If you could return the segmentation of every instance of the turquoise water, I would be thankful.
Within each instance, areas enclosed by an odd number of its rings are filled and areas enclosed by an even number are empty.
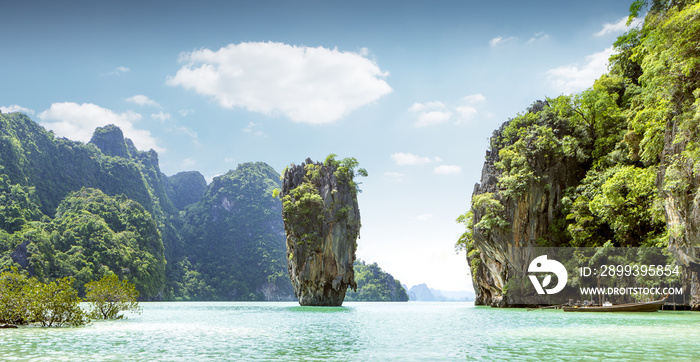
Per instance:
[[[543,360],[596,360],[607,359],[650,360],[700,360],[700,312],[621,313],[609,314],[565,313],[559,310],[494,309],[487,307],[475,307],[470,303],[346,303],[340,308],[302,307],[295,303],[254,302],[164,302],[160,303],[142,303],[143,313],[130,315],[128,320],[95,322],[84,328],[40,328],[0,329],[0,360],[91,361],[165,360],[170,361],[231,360],[468,360],[472,359]]]

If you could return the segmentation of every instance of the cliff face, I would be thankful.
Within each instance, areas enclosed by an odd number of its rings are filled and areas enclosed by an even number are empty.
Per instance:
[[[700,190],[700,174],[698,174],[697,162],[684,156],[688,148],[688,142],[676,142],[680,128],[677,121],[670,121],[667,126],[665,137],[664,150],[662,154],[662,163],[657,176],[657,185],[663,197],[669,234],[668,248],[682,268],[685,279],[684,291],[688,291],[690,307],[694,310],[700,310],[700,200],[696,196]]]
[[[283,216],[286,235],[288,270],[296,295],[301,305],[330,306],[338,306],[342,304],[348,287],[357,288],[354,276],[353,263],[355,259],[356,243],[360,228],[360,216],[354,183],[342,174],[337,166],[319,163],[308,159],[300,165],[291,165],[285,172],[280,196],[283,201]]]
[[[495,131],[491,139],[492,150],[487,151],[480,182],[475,185],[471,200],[488,198],[499,202],[503,206],[496,211],[489,203],[473,204],[473,248],[479,249],[480,253],[468,253],[468,261],[472,271],[476,305],[508,306],[509,303],[503,292],[509,277],[514,272],[524,273],[531,256],[530,248],[546,245],[555,245],[562,242],[560,236],[552,232],[553,226],[562,215],[562,198],[566,189],[577,184],[583,174],[583,170],[575,159],[561,155],[530,160],[534,177],[527,184],[523,193],[506,195],[499,182],[503,176],[496,164],[500,161],[499,154],[503,130],[509,123],[505,123],[499,130]],[[545,102],[536,102],[529,111],[535,117],[545,106]],[[488,219],[500,219],[502,227],[491,227],[488,222],[482,222]],[[564,128],[555,128],[561,138],[569,132]]]

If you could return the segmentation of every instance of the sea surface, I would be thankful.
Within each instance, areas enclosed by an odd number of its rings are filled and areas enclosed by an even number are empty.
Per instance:
[[[560,310],[495,309],[487,307],[474,307],[472,303],[462,302],[422,303],[377,303],[349,302],[338,308],[301,307],[296,303],[258,302],[141,302],[142,314],[128,314],[127,320],[94,322],[83,328],[53,328],[25,327],[17,329],[0,329],[0,361],[132,361],[311,360],[367,361],[372,360],[613,360],[700,360],[700,312],[663,311],[652,313],[566,313]]]

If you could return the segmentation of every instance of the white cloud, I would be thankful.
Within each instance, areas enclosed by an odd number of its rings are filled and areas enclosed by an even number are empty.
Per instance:
[[[421,103],[414,103],[409,109],[409,111],[416,112],[421,112],[427,110],[439,110],[447,108],[447,107],[443,102],[437,101],[431,101],[433,102]]]
[[[472,119],[475,118],[478,113],[477,109],[475,107],[471,106],[461,106],[456,108],[457,113],[459,116],[457,122],[459,124],[463,123]]]
[[[461,105],[455,107],[439,101],[435,101],[424,103],[414,103],[408,110],[412,112],[418,113],[416,122],[413,125],[417,127],[424,127],[436,125],[448,122],[455,118],[454,115],[456,114],[455,124],[462,124],[476,117],[479,112],[475,106],[486,101],[486,97],[480,93],[464,96],[460,101]]]
[[[422,221],[427,221],[433,218],[434,216],[433,214],[429,213],[423,213],[425,214],[421,214],[414,217],[415,220]]]
[[[148,97],[144,95],[134,95],[134,96],[127,98],[126,97],[126,101],[132,103],[143,106],[149,106],[160,107],[160,105],[156,102]]]
[[[0,111],[3,113],[10,113],[19,112],[24,113],[28,115],[34,115],[34,110],[27,108],[14,104],[6,107],[4,106],[0,106]]]
[[[602,29],[593,35],[599,37],[604,36],[610,34],[620,33],[625,32],[629,30],[642,24],[643,20],[639,18],[635,18],[629,25],[627,25],[628,17],[624,17],[613,23],[608,23],[604,24]]]
[[[146,130],[141,130],[134,127],[134,123],[142,118],[141,114],[130,111],[118,113],[91,103],[78,104],[71,102],[63,103],[53,103],[50,108],[42,112],[37,117],[43,121],[41,125],[54,131],[57,135],[84,142],[88,142],[96,128],[111,124],[118,126],[127,138],[130,138],[138,149],[143,150],[153,149],[159,152],[166,150],[157,146],[156,139]]]
[[[435,161],[439,162],[439,158],[432,159],[428,157],[423,157],[415,155],[411,153],[407,153],[399,152],[400,153],[395,153],[391,155],[391,157],[397,165],[420,165],[434,162]]]
[[[154,119],[164,122],[167,120],[171,119],[171,114],[167,113],[160,111],[162,112],[151,114],[151,118]]]
[[[242,129],[244,133],[248,133],[258,137],[266,137],[265,133],[263,131],[257,130],[255,129],[260,125],[250,121],[246,128]]]
[[[433,102],[421,103],[414,103],[409,109],[409,111],[418,113],[417,120],[414,124],[417,127],[423,127],[435,125],[447,122],[452,118],[452,114],[444,103],[439,101],[431,101]]]
[[[462,168],[461,166],[453,165],[442,165],[435,167],[434,171],[436,174],[447,175],[458,174],[461,172]]]
[[[486,97],[479,93],[478,94],[468,95],[462,98],[462,101],[469,104],[474,104],[481,103],[486,101]]]
[[[489,41],[489,45],[493,48],[494,48],[506,42],[514,40],[516,38],[512,36],[505,38],[501,36],[499,36],[494,38]]]
[[[171,86],[179,86],[213,98],[224,108],[242,107],[249,111],[270,115],[281,114],[296,122],[315,124],[329,123],[339,119],[356,109],[372,102],[393,91],[384,79],[389,75],[380,69],[376,63],[365,56],[367,50],[362,50],[358,53],[325,48],[296,46],[273,42],[245,42],[238,44],[231,44],[216,51],[203,49],[181,54],[180,62],[184,64],[174,76],[168,77],[166,83]]]
[[[418,117],[418,119],[415,124],[416,127],[423,127],[435,125],[445,123],[449,121],[452,117],[452,113],[448,111],[430,111],[428,112],[421,112]]]
[[[181,109],[179,112],[182,117],[186,117],[194,113],[194,110],[192,109]]]
[[[101,74],[103,76],[117,76],[130,72],[130,68],[123,66],[118,66],[113,70],[109,72]]]
[[[582,66],[574,64],[551,69],[547,72],[547,77],[553,88],[557,91],[564,93],[571,93],[584,90],[593,85],[594,80],[607,72],[608,60],[614,53],[613,46],[602,51],[586,56],[586,63]]]
[[[528,41],[528,43],[532,43],[538,41],[543,41],[548,40],[550,36],[547,33],[543,32],[537,32],[539,33],[535,33],[533,37],[531,37]]]

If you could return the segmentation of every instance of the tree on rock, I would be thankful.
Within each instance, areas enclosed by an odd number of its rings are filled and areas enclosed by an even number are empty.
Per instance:
[[[340,161],[335,160],[335,155],[330,155],[324,163],[314,162],[310,159],[298,166],[293,164],[284,171],[282,189],[279,195],[283,202],[283,218],[287,241],[287,255],[289,275],[300,305],[337,306],[342,304],[348,286],[356,290],[353,267],[357,245],[356,241],[361,227],[359,209],[357,201],[358,185],[354,180],[354,175],[367,176],[366,169],[357,169],[358,163],[355,158],[347,158]]]

